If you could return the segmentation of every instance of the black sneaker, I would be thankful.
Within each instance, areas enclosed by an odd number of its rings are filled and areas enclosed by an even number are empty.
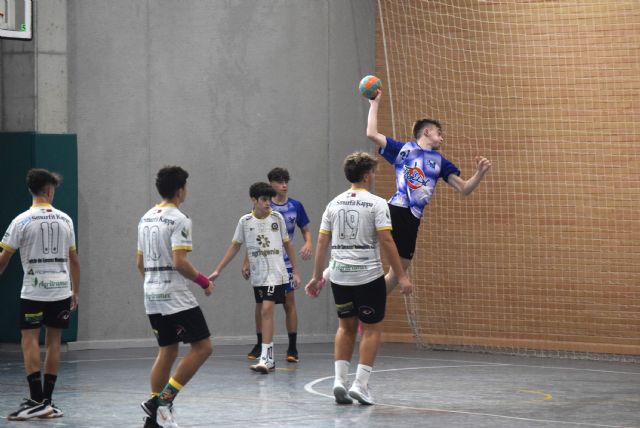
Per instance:
[[[25,399],[18,410],[10,414],[7,418],[8,420],[21,421],[27,420],[33,418],[45,416],[53,412],[53,410],[48,403],[40,403],[31,399]]]
[[[160,426],[156,423],[154,418],[150,417],[144,417],[144,427],[142,428],[159,428]]]
[[[155,415],[158,405],[157,401],[157,397],[153,397],[148,400],[140,404],[141,407],[144,412],[155,420]]]
[[[299,361],[298,352],[297,350],[288,350],[287,353],[287,362],[293,363],[297,363]]]
[[[261,355],[261,352],[262,348],[261,344],[256,344],[248,354],[247,357],[250,360],[254,360],[258,359]]]

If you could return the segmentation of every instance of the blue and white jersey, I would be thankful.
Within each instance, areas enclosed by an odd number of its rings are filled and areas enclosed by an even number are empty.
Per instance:
[[[385,148],[378,151],[395,168],[397,192],[388,201],[390,205],[409,208],[414,216],[419,219],[422,217],[424,209],[433,195],[438,178],[443,178],[446,182],[450,174],[460,175],[460,170],[452,163],[446,159],[438,152],[434,150],[423,150],[415,141],[405,142],[398,142],[387,136],[387,143]]]
[[[296,226],[302,229],[310,222],[306,212],[301,202],[289,197],[286,203],[281,205],[277,204],[272,200],[271,203],[272,210],[279,212],[283,216],[290,241],[292,242]],[[292,267],[286,250],[283,249],[285,264],[288,269]]]

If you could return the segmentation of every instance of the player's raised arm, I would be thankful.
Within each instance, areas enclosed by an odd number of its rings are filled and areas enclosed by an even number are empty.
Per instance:
[[[476,171],[474,175],[466,181],[456,175],[452,174],[448,177],[447,183],[464,196],[471,194],[478,186],[487,172],[488,172],[491,167],[491,161],[483,157],[477,157],[475,158],[476,164]]]
[[[378,148],[383,149],[385,148],[387,143],[386,136],[378,132],[378,112],[381,96],[381,91],[374,100],[369,100],[370,106],[368,116],[366,133],[367,137],[374,143],[375,143]]]

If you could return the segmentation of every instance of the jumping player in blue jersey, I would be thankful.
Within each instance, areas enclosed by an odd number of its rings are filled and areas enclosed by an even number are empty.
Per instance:
[[[300,229],[304,242],[299,254],[303,260],[310,260],[312,253],[312,236],[308,226],[309,219],[302,203],[288,196],[288,184],[291,176],[286,168],[277,167],[268,172],[268,180],[277,194],[271,198],[271,209],[280,213],[284,217],[289,238],[292,242],[296,227]],[[289,341],[287,352],[287,361],[294,363],[300,361],[297,349],[297,326],[298,322],[295,298],[295,289],[291,280],[292,276],[292,268],[288,254],[284,250],[284,261],[290,276],[290,280],[285,289],[287,295],[283,304],[285,312],[285,318]],[[261,312],[262,303],[256,302],[255,317],[257,342],[248,355],[248,359],[256,359],[260,357],[262,340]],[[248,258],[246,256],[241,272],[246,280],[250,275]]]
[[[379,154],[395,167],[397,192],[388,201],[392,222],[392,234],[400,256],[403,268],[407,272],[414,254],[420,221],[425,208],[433,195],[437,181],[441,178],[455,190],[465,196],[471,194],[478,186],[491,167],[491,161],[483,157],[476,157],[476,171],[472,177],[467,180],[460,178],[460,170],[438,152],[443,142],[442,125],[437,120],[424,118],[416,121],[413,128],[413,141],[399,142],[378,132],[377,119],[381,93],[375,99],[371,99],[366,133],[368,138],[378,147]],[[391,292],[398,283],[398,277],[391,267],[385,278],[387,286],[387,293]]]

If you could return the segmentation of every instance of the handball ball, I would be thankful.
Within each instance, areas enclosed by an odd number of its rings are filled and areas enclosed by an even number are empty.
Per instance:
[[[361,95],[369,99],[374,99],[380,92],[382,88],[382,84],[381,80],[377,77],[372,75],[368,75],[361,79],[359,86],[359,91]]]

